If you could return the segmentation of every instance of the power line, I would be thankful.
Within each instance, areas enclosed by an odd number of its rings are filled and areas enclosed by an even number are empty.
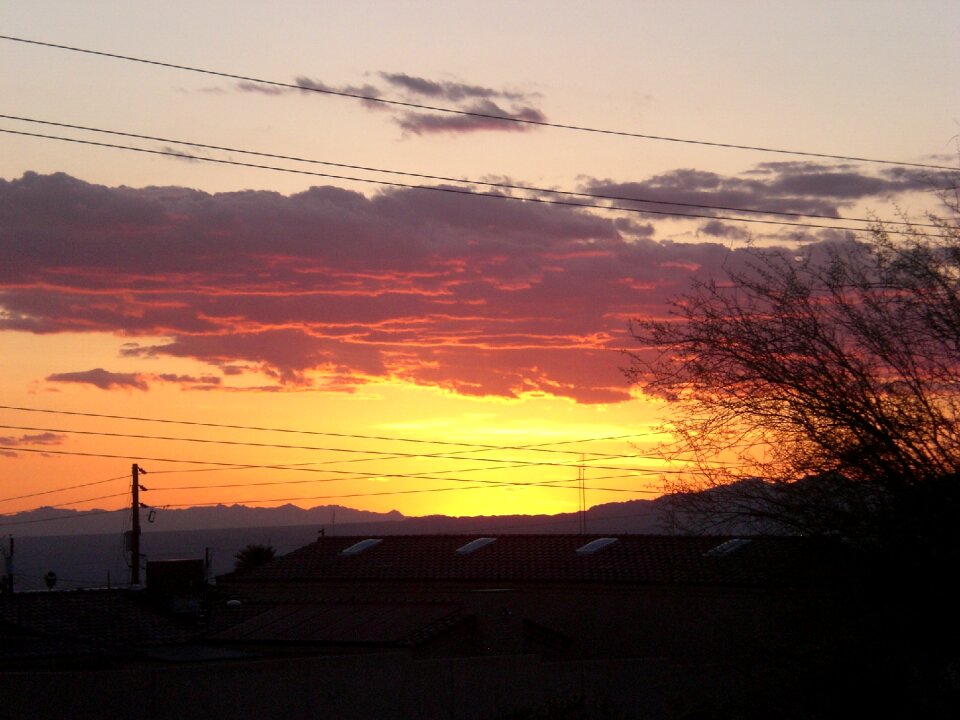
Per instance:
[[[336,495],[312,496],[296,498],[275,498],[252,500],[232,500],[228,502],[237,503],[260,502],[276,502],[300,499],[329,499],[416,493],[441,492],[484,489],[490,490],[499,487],[510,487],[517,488],[524,487],[566,490],[576,489],[576,480],[569,480],[535,483],[488,481],[475,480],[466,482],[485,483],[463,487],[419,488],[407,490],[361,492]],[[637,494],[653,494],[660,495],[662,491],[636,488],[617,488],[597,486],[590,486],[591,491],[613,492]],[[151,503],[151,506],[162,507],[194,507],[195,503],[174,504]],[[71,503],[76,504],[113,496],[104,496]],[[151,493],[175,488],[150,488]],[[257,486],[262,485],[284,484],[285,483],[253,483]],[[220,486],[216,485],[208,487],[219,488],[233,487],[229,485]],[[222,500],[215,504],[222,504],[226,501]],[[203,485],[196,489],[203,489]],[[237,487],[249,487],[245,485]]]
[[[465,457],[447,454],[424,454],[391,452],[351,448],[339,448],[303,445],[297,445],[185,437],[140,434],[38,427],[0,424],[0,428],[34,432],[43,432],[117,438],[153,440],[274,449],[288,449],[382,456],[389,456],[381,459],[414,458],[446,459],[509,464],[516,467],[527,466],[550,467],[572,467],[569,463],[538,461],[527,461],[481,457]],[[619,470],[629,470],[629,468],[596,465],[590,464],[590,469]]]
[[[213,467],[167,470],[152,470],[151,475],[238,471],[256,469],[274,469],[293,470],[309,466],[311,472],[323,472],[323,469],[312,469],[318,465],[354,463],[354,459],[341,461],[313,461],[309,462],[273,464],[265,466],[261,465],[254,465],[232,464],[222,467]],[[515,466],[505,465],[439,470],[431,470],[431,477],[442,474],[475,472],[510,469]],[[642,458],[670,463],[681,462],[689,464],[693,461],[669,459],[656,456],[623,456],[609,456],[616,458]],[[661,468],[663,469],[642,469],[635,471],[645,475],[660,473],[673,474],[679,474],[683,471]],[[732,467],[746,467],[748,464],[719,461],[710,461],[712,465]],[[383,475],[379,473],[360,473],[353,471],[354,475],[358,477],[376,477]],[[422,477],[423,473],[409,473],[400,475],[392,475],[396,477]],[[632,477],[636,475],[616,475],[611,477]],[[368,460],[392,459],[388,458],[368,458]],[[562,465],[562,467],[574,467],[572,466]]]
[[[351,477],[343,478],[323,478],[306,481],[285,481],[237,484],[238,487],[269,485],[303,484],[309,482],[332,482],[345,479],[382,478],[433,480],[477,485],[465,489],[475,489],[499,487],[543,487],[551,489],[571,489],[570,482],[578,482],[570,479],[535,482],[520,482],[442,477],[420,473],[409,474],[340,472]],[[362,492],[339,495],[313,496],[297,498],[278,498],[256,501],[238,500],[230,501],[235,503],[258,502],[277,502],[294,500],[347,498],[425,492],[454,491],[465,488],[459,487],[433,488],[399,491]],[[609,479],[636,478],[639,474],[662,474],[680,473],[681,471],[662,470],[592,478],[592,482]],[[595,491],[624,492],[634,494],[661,494],[655,490],[601,487],[591,486]],[[225,463],[163,458],[140,457],[141,460],[195,464],[229,465]],[[53,451],[59,454],[73,456],[116,458],[119,456],[100,453],[90,453],[67,451]],[[232,486],[225,484],[193,487],[151,488],[145,492],[171,490],[216,488]],[[74,501],[63,505],[74,505],[95,500],[126,495],[126,492]],[[270,469],[295,469],[318,472],[309,468],[294,468],[283,466],[261,466]],[[177,506],[189,507],[197,504],[185,503]],[[24,449],[29,452],[44,452],[40,450]],[[324,472],[339,473],[335,469]]]
[[[512,446],[502,446],[468,442],[411,438],[396,436],[385,436],[298,429],[218,423],[122,415],[5,405],[0,405],[1,410],[118,420],[222,429],[244,430],[352,439],[387,441],[475,448],[486,450],[528,450],[538,452],[554,452],[568,454],[582,454],[580,450],[563,451],[547,448],[549,446],[618,440],[665,434],[661,431],[556,441],[534,445]]]
[[[24,511],[17,511],[20,512],[29,512],[41,509],[41,507],[47,507],[53,509],[63,508],[104,499],[111,499],[117,497],[129,497],[129,492],[122,492],[120,493],[116,493],[86,498],[65,503],[59,503],[55,505],[43,506]]]
[[[304,92],[311,92],[360,100],[366,102],[417,110],[421,110],[522,124],[530,126],[544,127],[623,137],[759,152],[837,160],[952,171],[957,168],[938,165],[775,148],[681,138],[552,122],[512,116],[442,107],[389,99],[362,94],[264,79],[124,55],[17,37],[0,35],[0,39],[15,42],[155,66]]]
[[[539,487],[566,490],[574,487],[570,484],[579,480],[561,480],[534,482],[518,482],[487,480],[468,480],[449,478],[424,478],[479,484],[466,487],[424,488],[408,490],[363,492],[335,495],[313,496],[293,498],[272,498],[268,499],[220,501],[213,503],[149,504],[160,508],[185,507],[220,504],[227,502],[237,503],[276,502],[298,500],[330,499],[417,493],[440,492],[481,489],[490,489],[494,487]],[[267,486],[305,484],[319,482],[314,479],[299,481],[271,481],[247,483],[217,484],[190,486],[158,487],[140,488],[145,492],[153,493],[174,491],[256,487]],[[17,511],[17,514],[36,511],[43,508],[57,509],[105,499],[128,496],[128,492],[123,492],[85,498],[69,502]],[[638,494],[660,494],[659,491],[645,489],[592,486],[591,489],[596,491]],[[621,475],[593,478],[592,481],[635,477],[631,475]]]
[[[463,183],[493,188],[622,202],[633,202],[656,205],[730,211],[742,213],[804,218],[802,217],[876,224],[890,222],[874,218],[844,217],[838,215],[784,211],[666,200],[552,189],[532,186],[441,176],[320,160],[195,142],[44,120],[1,114],[0,118],[31,123],[131,138],[176,144],[211,150],[335,167],[446,182]],[[938,224],[897,221],[901,226],[939,228]]]
[[[486,489],[490,489],[488,486],[477,486],[436,488],[424,488],[404,490],[365,492],[332,495],[236,500],[230,502],[237,504],[249,504],[273,502],[292,502],[300,500],[324,500],[399,495]],[[619,492],[635,494],[650,494],[661,495],[661,491],[617,488],[590,488],[597,491],[612,492]],[[200,507],[222,505],[224,501],[214,501],[202,503],[187,503],[158,505],[158,509],[186,507]],[[553,486],[557,489],[562,489],[566,490],[575,489],[575,486]]]
[[[872,228],[855,228],[844,226],[725,216],[714,214],[692,213],[646,209],[613,205],[598,205],[590,203],[534,197],[520,197],[492,192],[484,192],[461,188],[419,185],[391,181],[362,178],[216,158],[212,158],[165,150],[156,150],[116,144],[0,128],[0,132],[10,134],[98,147],[117,149],[237,167],[243,167],[384,186],[511,201],[639,214],[700,219],[719,220],[756,224],[834,230],[863,233],[873,233]],[[894,234],[909,234],[908,231],[892,229],[887,231]],[[934,238],[947,237],[943,235],[929,235]]]
[[[275,464],[266,466],[254,465],[232,465],[225,467],[192,469],[160,470],[152,470],[151,475],[170,474],[179,474],[203,472],[218,472],[234,470],[270,469],[294,470],[309,467],[309,472],[338,472],[355,478],[376,477],[413,478],[443,480],[436,476],[457,473],[469,473],[486,471],[511,469],[524,465],[489,466],[429,471],[429,475],[425,473],[394,473],[390,474],[356,471],[340,471],[325,469],[315,469],[315,465],[325,465],[330,463],[317,461],[313,462],[286,464]],[[620,474],[591,479],[601,479],[635,477],[639,475],[664,474],[682,474],[684,471],[662,468],[653,469],[647,468],[616,468],[620,470],[628,470],[628,474]],[[604,469],[597,466],[591,466],[591,469]],[[573,467],[568,465],[559,465],[564,468]],[[662,458],[650,457],[655,460],[662,460]],[[722,463],[726,465],[734,465],[734,463]],[[664,462],[674,462],[669,459]],[[316,482],[313,480],[301,482]]]
[[[534,482],[518,482],[487,480],[470,480],[447,478],[430,478],[425,478],[466,483],[480,483],[464,487],[426,488],[390,491],[361,492],[335,495],[311,496],[292,498],[272,498],[268,499],[219,501],[214,503],[189,503],[171,504],[149,503],[151,507],[167,508],[174,507],[190,507],[221,504],[227,502],[242,503],[278,502],[285,501],[348,498],[483,489],[491,489],[497,487],[539,487],[565,490],[572,489],[572,483],[580,480],[561,480]],[[315,483],[316,479],[297,481],[271,481],[247,483],[216,484],[192,486],[159,487],[141,488],[145,492],[153,493],[172,491],[238,488]],[[103,499],[128,496],[127,492],[117,493],[86,498],[56,505],[44,506],[19,511],[15,514],[37,511],[43,508],[58,509]],[[596,491],[638,494],[652,494],[659,495],[661,491],[633,488],[614,488],[592,485],[591,489]],[[592,478],[592,482],[604,480],[636,477],[632,475],[620,475]]]
[[[127,475],[115,477],[103,480],[62,487],[45,491],[4,498],[0,498],[0,502],[4,502],[29,498],[61,492],[68,490],[92,486],[120,480],[128,479]]]
[[[232,469],[273,469],[344,475],[354,479],[367,477],[380,478],[401,478],[464,482],[481,482],[477,480],[437,477],[423,473],[372,473],[331,469],[321,469],[281,464],[267,465],[258,465],[157,457],[150,457],[139,455],[125,455],[87,452],[0,446],[0,450],[12,450],[16,451],[70,456],[177,463],[222,467]],[[646,475],[682,474],[685,471],[666,469],[631,469],[631,476],[636,477]],[[317,479],[316,482],[332,482],[344,479],[343,477]],[[622,470],[622,468],[611,468],[615,470]]]
[[[139,439],[174,441],[281,449],[293,449],[365,454],[379,456],[355,459],[316,461],[301,464],[312,466],[323,465],[342,464],[363,461],[402,459],[447,459],[499,463],[494,466],[463,468],[455,470],[435,470],[433,474],[444,474],[452,472],[472,472],[509,469],[520,467],[548,466],[555,467],[571,467],[566,463],[556,463],[488,458],[464,457],[457,455],[384,452],[379,451],[276,444],[160,436],[140,434],[132,434],[47,428],[45,432]],[[590,469],[625,470],[645,471],[641,468],[618,467],[595,465],[590,465]],[[600,456],[605,459],[631,459],[644,457],[636,455],[608,455]],[[244,465],[223,469],[256,469],[264,466]],[[284,464],[282,469],[294,469],[298,464]],[[26,429],[22,426],[0,425],[0,427]],[[362,476],[381,475],[380,473],[361,473]],[[421,474],[402,474],[403,477],[415,477]],[[661,458],[651,456],[646,459],[660,460]],[[346,473],[357,475],[355,470]],[[271,465],[271,469],[282,466]],[[327,470],[342,473],[346,471]],[[176,471],[157,471],[162,472],[178,472]],[[39,431],[40,428],[30,428]]]
[[[475,448],[472,452],[487,450],[506,450],[589,454],[600,460],[617,459],[645,459],[668,462],[676,462],[663,457],[634,454],[584,453],[580,451],[561,451],[549,449],[545,446],[607,441],[660,435],[665,434],[663,430],[629,434],[553,441],[546,443],[527,445],[502,446],[474,443],[387,436],[307,430],[302,429],[255,426],[121,415],[18,406],[0,405],[0,409],[47,414],[84,417],[223,429],[231,429],[369,440],[392,441],[420,444],[433,444]],[[158,461],[187,462],[204,465],[215,464],[219,466],[193,469],[154,470],[151,475],[177,473],[210,472],[257,469],[305,470],[311,472],[325,472],[316,465],[354,462],[349,460],[270,464],[212,463],[153,458]],[[645,474],[677,474],[683,472],[664,468],[633,468],[634,472]],[[456,472],[469,472],[500,469],[499,466],[432,471],[434,475]],[[54,432],[109,435],[117,434],[67,430],[32,428]],[[406,453],[398,456],[418,458],[447,457],[439,454],[414,454]],[[51,453],[56,451],[6,446],[1,449]],[[494,460],[515,466],[535,464],[522,461]],[[367,460],[393,459],[399,455],[391,451],[381,458],[363,458]],[[594,469],[630,470],[622,467],[589,466]],[[353,473],[358,477],[382,476],[382,473]],[[421,477],[418,473],[394,474],[393,477]],[[259,444],[249,443],[255,446],[278,447],[302,447],[298,446]],[[129,435],[145,439],[166,439],[161,436]],[[99,455],[110,458],[135,459],[131,456]],[[714,461],[714,465],[732,465],[736,463]],[[553,463],[559,467],[572,467],[566,463]],[[193,438],[170,438],[193,441]],[[347,452],[380,452],[351,450]],[[485,459],[452,457],[452,459]],[[84,453],[61,453],[68,454],[89,455]],[[23,426],[0,426],[21,428]],[[125,475],[114,479],[125,479]]]
[[[243,488],[267,486],[309,484],[317,481],[310,480],[276,481],[265,481],[245,483],[234,483],[180,486],[156,486],[148,488],[148,492],[159,492],[193,490],[222,489],[227,488]],[[465,480],[462,482],[482,482],[505,486],[525,486],[529,485],[544,486],[563,486],[568,483],[576,481],[568,480],[544,481],[538,483],[498,481]],[[633,478],[633,475],[616,475],[592,479],[596,480]]]

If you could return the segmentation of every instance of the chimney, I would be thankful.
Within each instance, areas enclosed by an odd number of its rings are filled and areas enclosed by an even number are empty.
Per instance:
[[[151,601],[175,613],[194,614],[200,611],[202,598],[206,587],[206,565],[204,559],[174,559],[170,560],[147,561],[146,566],[146,594]]]

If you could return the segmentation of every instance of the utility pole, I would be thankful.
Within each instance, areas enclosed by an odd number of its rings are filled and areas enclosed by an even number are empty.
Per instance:
[[[584,460],[584,454],[581,457],[581,463],[578,469],[579,514],[579,528],[580,534],[586,534],[587,530],[586,503],[586,490]]]
[[[140,487],[139,480],[139,473],[146,473],[135,462],[132,466],[132,501],[131,505],[132,523],[130,543],[131,563],[131,585],[140,585],[140,540],[141,532],[139,511],[140,507],[139,494]]]

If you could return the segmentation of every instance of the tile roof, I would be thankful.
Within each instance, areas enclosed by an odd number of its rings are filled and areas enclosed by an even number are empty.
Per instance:
[[[334,580],[345,581],[428,581],[579,582],[623,584],[791,584],[818,583],[836,574],[842,553],[839,544],[811,538],[759,536],[741,538],[750,542],[729,543],[734,537],[626,535],[610,536],[613,542],[598,542],[578,554],[577,550],[604,537],[597,535],[521,535],[484,536],[495,540],[473,546],[472,552],[457,552],[478,538],[467,535],[428,535],[384,536],[361,552],[345,555],[342,551],[355,546],[365,537],[321,537],[315,542],[242,575],[235,573],[221,577],[224,582],[239,583]]]
[[[464,621],[457,603],[419,602],[339,602],[279,603],[247,605],[247,619],[239,621],[212,635],[210,639],[216,641],[262,642],[297,644],[330,644],[416,646]],[[231,614],[229,609],[223,615]]]

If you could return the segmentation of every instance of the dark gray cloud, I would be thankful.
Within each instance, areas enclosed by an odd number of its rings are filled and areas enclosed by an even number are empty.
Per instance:
[[[743,174],[748,175],[777,175],[784,173],[794,175],[816,173],[827,171],[839,171],[856,170],[858,166],[842,162],[830,163],[801,160],[787,160],[785,161],[771,161],[758,163]]]
[[[405,133],[416,135],[435,133],[455,134],[482,131],[523,131],[531,129],[533,125],[463,114],[428,111],[408,111],[377,100],[387,98],[388,91],[400,92],[400,100],[416,104],[428,102],[441,103],[450,110],[537,122],[546,122],[546,115],[533,105],[534,94],[503,90],[454,81],[438,81],[402,73],[381,72],[377,75],[386,85],[385,89],[371,84],[357,85],[333,85],[305,76],[297,76],[295,83],[301,91],[315,91],[371,99],[363,103],[368,109],[391,112],[394,120]],[[299,91],[290,87],[243,81],[235,85],[240,91],[277,96]],[[508,103],[506,107],[499,105],[495,100]]]
[[[86,371],[59,373],[50,375],[45,379],[49,382],[89,384],[104,390],[119,388],[128,388],[146,391],[149,387],[139,374],[131,373],[118,373],[110,372],[102,368],[97,368]]]
[[[750,236],[749,232],[741,226],[723,222],[718,220],[712,220],[702,224],[698,230],[698,234],[703,234],[714,237],[742,240]]]
[[[618,217],[614,219],[614,225],[618,231],[625,237],[640,238],[651,238],[657,233],[652,223],[641,223],[629,218]]]
[[[208,375],[199,376],[166,373],[155,375],[155,379],[165,382],[181,384],[198,385],[220,385],[222,381],[221,377]]]
[[[404,113],[395,120],[405,132],[417,135],[433,133],[464,133],[482,131],[520,132],[529,130],[537,126],[529,123],[541,123],[546,121],[546,116],[537,109],[527,106],[517,107],[507,110],[489,100],[482,100],[461,108],[464,112],[473,114]],[[508,118],[525,121],[520,123],[497,118]]]
[[[17,457],[19,453],[10,448],[32,448],[62,444],[66,439],[65,435],[47,432],[36,434],[27,434],[4,436],[0,436],[0,457]],[[49,456],[49,453],[41,453],[45,456]]]
[[[284,95],[292,92],[292,88],[281,86],[245,81],[236,83],[236,88],[243,92],[275,96],[280,95]]]
[[[404,90],[411,102],[424,98],[434,101],[442,101],[453,109],[467,114],[427,112],[405,112],[395,116],[395,121],[406,133],[420,135],[435,133],[467,133],[481,131],[525,131],[536,127],[530,123],[547,122],[544,113],[532,105],[533,95],[507,91],[457,82],[431,80],[402,73],[391,73],[381,72],[380,76],[392,86]],[[502,106],[496,100],[509,101],[509,107]],[[496,118],[504,118],[526,121],[521,123]]]
[[[200,162],[202,158],[208,158],[213,157],[210,152],[199,148],[194,148],[186,149],[182,147],[178,147],[169,145],[164,145],[159,149],[164,153],[178,157],[182,160],[188,162]]]
[[[324,93],[375,98],[380,96],[381,90],[371,84],[359,85],[331,85],[320,80],[298,75],[294,81],[296,88],[285,85],[272,85],[265,83],[243,81],[236,83],[235,87],[242,92],[274,96],[278,96],[305,91],[315,91]]]
[[[524,101],[529,102],[532,96],[528,94],[498,90],[487,87],[456,82],[444,81],[435,81],[402,73],[392,73],[382,72],[378,74],[391,85],[417,95],[432,98],[440,98],[454,102],[478,98],[483,99],[501,98],[514,101]]]
[[[17,447],[22,446],[41,446],[60,445],[65,441],[66,437],[65,435],[47,432],[36,434],[23,434],[19,436],[0,436],[0,445]]]
[[[169,373],[119,373],[108,371],[101,367],[85,371],[57,373],[46,377],[46,382],[88,384],[104,390],[124,389],[149,390],[149,382],[159,382],[172,383],[197,389],[202,387],[219,386],[223,380],[218,376],[210,375],[198,376]],[[121,351],[121,355],[132,356],[142,352],[136,344],[127,344]],[[142,354],[147,354],[145,350]]]
[[[616,203],[631,206],[629,199],[656,201],[650,204],[632,203],[633,207],[682,213],[729,215],[729,211],[709,209],[701,206],[720,208],[743,208],[774,213],[801,213],[839,217],[842,209],[867,198],[883,201],[902,193],[931,190],[931,179],[926,174],[898,169],[889,169],[873,174],[851,170],[848,165],[833,167],[818,163],[794,162],[765,163],[742,175],[731,176],[693,169],[679,169],[634,182],[615,182],[603,180],[589,180],[584,183],[584,191],[621,198]]]
[[[329,85],[321,81],[309,78],[304,76],[296,77],[296,83],[301,89],[311,91],[319,91],[327,93],[342,94],[353,96],[376,98],[380,97],[382,91],[372,85],[368,84],[360,86],[347,85],[341,86],[335,86]]]

